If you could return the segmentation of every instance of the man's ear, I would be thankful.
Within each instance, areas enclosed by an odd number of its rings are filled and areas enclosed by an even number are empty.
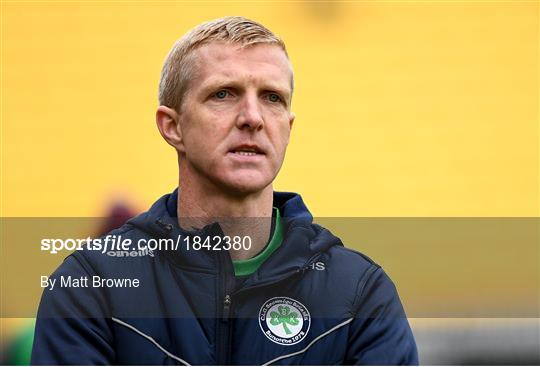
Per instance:
[[[157,108],[156,114],[156,122],[160,133],[167,143],[174,147],[179,151],[184,151],[184,147],[182,133],[181,128],[179,122],[179,114],[173,109],[162,105]]]
[[[289,114],[289,130],[287,138],[287,145],[289,144],[290,140],[290,136],[292,129],[293,123],[295,119],[295,114],[291,112]]]
[[[289,125],[290,129],[292,129],[293,123],[295,119],[295,114],[292,112],[290,112],[289,119]]]

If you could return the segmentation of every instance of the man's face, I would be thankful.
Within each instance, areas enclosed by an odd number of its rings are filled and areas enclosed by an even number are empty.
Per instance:
[[[180,149],[182,174],[189,174],[191,179],[208,181],[220,188],[236,193],[253,193],[263,190],[273,181],[282,164],[288,143],[294,115],[290,112],[292,71],[285,53],[279,46],[260,44],[241,49],[236,44],[210,43],[195,50],[193,74],[180,108],[179,119],[183,143]]]

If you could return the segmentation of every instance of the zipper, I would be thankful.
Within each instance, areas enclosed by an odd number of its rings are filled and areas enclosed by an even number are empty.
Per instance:
[[[228,323],[229,321],[231,308],[232,300],[231,296],[228,294],[224,297],[223,306],[222,320],[223,322]]]
[[[220,271],[218,276],[221,278],[221,282],[222,287],[219,294],[223,294],[221,312],[220,318],[217,325],[218,329],[217,354],[217,365],[230,365],[230,352],[232,348],[232,342],[231,340],[233,323],[230,320],[232,313],[232,307],[233,301],[230,292],[233,288],[232,281],[232,262],[228,252],[221,252],[219,256],[219,261]]]

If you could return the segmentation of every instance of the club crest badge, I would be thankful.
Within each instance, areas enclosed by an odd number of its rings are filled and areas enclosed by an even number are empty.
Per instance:
[[[293,345],[298,343],[306,337],[309,331],[311,320],[310,313],[304,305],[293,299],[286,297],[276,297],[270,299],[264,303],[259,312],[259,325],[265,336],[273,342],[282,345]]]

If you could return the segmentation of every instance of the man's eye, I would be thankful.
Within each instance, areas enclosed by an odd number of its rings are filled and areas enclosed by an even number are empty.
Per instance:
[[[229,93],[227,93],[229,92],[225,90],[221,90],[217,92],[214,95],[215,97],[219,99],[223,99],[227,97]]]
[[[270,93],[269,95],[268,93],[268,100],[271,102],[281,102],[281,98],[278,94],[274,93]]]

